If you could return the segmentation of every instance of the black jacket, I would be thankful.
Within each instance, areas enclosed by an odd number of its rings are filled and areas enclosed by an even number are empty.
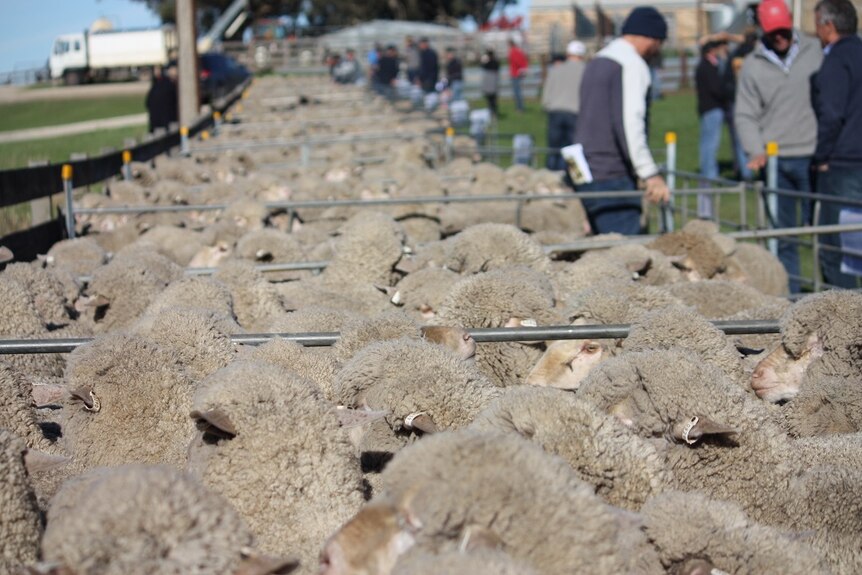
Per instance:
[[[463,80],[463,71],[461,61],[457,58],[453,58],[447,62],[446,72],[446,76],[450,83],[454,81],[459,81]]]
[[[862,39],[855,35],[842,38],[831,47],[813,81],[813,100],[818,126],[817,144],[814,157],[814,162],[847,167],[862,167],[862,102]]]
[[[146,96],[145,104],[149,115],[149,128],[151,132],[158,128],[168,128],[169,124],[178,121],[178,95],[177,88],[173,81],[168,77],[162,76],[153,82]]]
[[[397,76],[399,72],[399,67],[398,58],[391,56],[384,56],[379,59],[376,74],[376,81],[382,84],[389,85]]]
[[[728,100],[727,77],[717,65],[713,65],[705,56],[700,61],[696,70],[695,77],[698,111],[700,116],[713,109],[727,109],[730,103]]]
[[[439,70],[438,57],[436,52],[430,47],[420,51],[420,64],[419,77],[421,85],[426,91],[433,90],[439,76]]]

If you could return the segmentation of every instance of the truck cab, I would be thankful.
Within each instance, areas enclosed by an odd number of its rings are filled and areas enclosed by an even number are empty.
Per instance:
[[[56,38],[49,61],[49,66],[52,79],[64,78],[68,84],[78,84],[83,80],[88,66],[87,47],[87,39],[84,33],[62,35]]]

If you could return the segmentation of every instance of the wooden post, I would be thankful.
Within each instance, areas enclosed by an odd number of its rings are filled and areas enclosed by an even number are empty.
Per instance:
[[[178,72],[179,106],[179,125],[184,126],[193,126],[197,117],[199,108],[198,81],[194,0],[176,0],[176,20],[178,40],[179,63]]]

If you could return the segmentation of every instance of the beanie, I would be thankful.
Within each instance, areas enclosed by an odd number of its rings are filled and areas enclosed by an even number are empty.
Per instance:
[[[766,34],[782,29],[792,29],[793,25],[791,14],[784,0],[765,0],[759,4],[757,11],[757,16],[761,27]]]
[[[637,35],[662,40],[667,39],[667,24],[663,16],[653,7],[649,6],[645,7],[637,7],[629,14],[622,27],[621,31],[623,35]]]

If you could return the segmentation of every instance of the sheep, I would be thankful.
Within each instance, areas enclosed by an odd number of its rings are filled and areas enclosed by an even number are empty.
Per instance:
[[[265,551],[278,554],[297,554],[305,566],[312,563],[326,537],[358,510],[364,499],[359,464],[330,404],[323,399],[314,384],[278,366],[258,361],[238,360],[209,376],[195,395],[190,415],[196,421],[199,432],[189,448],[189,470],[211,488],[229,500],[246,520]]]
[[[791,399],[796,395],[807,380],[816,381],[824,377],[837,377],[859,380],[862,375],[862,344],[857,327],[862,324],[862,295],[851,291],[833,290],[805,297],[790,307],[780,319],[781,333],[781,344],[759,363],[751,377],[751,386],[759,398],[775,403]]]
[[[667,287],[668,293],[682,301],[686,305],[691,306],[706,318],[713,319],[725,319],[741,312],[773,305],[777,306],[788,305],[787,300],[763,294],[753,287],[738,282],[723,280],[707,280],[705,281],[676,283]]]
[[[194,431],[194,427],[187,417],[196,384],[191,373],[182,363],[181,354],[140,335],[117,333],[98,338],[77,348],[69,355],[66,373],[66,384],[70,398],[64,403],[63,444],[69,453],[74,454],[77,463],[85,468],[128,463],[165,463],[180,467],[186,460],[185,448]]]
[[[95,270],[86,292],[89,296],[87,303],[93,310],[92,315],[87,315],[94,323],[94,329],[98,334],[130,325],[169,283],[182,277],[182,268],[163,256],[142,247],[128,249],[117,254],[109,264]]]
[[[525,387],[510,387],[504,395],[492,401],[475,418],[470,428],[478,431],[516,433],[542,446],[545,450],[566,460],[581,479],[594,486],[595,492],[610,504],[636,511],[652,496],[663,491],[672,481],[672,474],[666,467],[663,455],[647,440],[632,436],[622,423],[569,393],[548,389]]]
[[[629,351],[664,350],[677,348],[693,351],[707,363],[720,369],[724,374],[743,388],[747,390],[747,377],[742,355],[724,333],[690,308],[674,306],[660,310],[644,314],[633,322],[629,335],[624,344],[624,350]]]
[[[468,531],[475,528],[492,533],[507,554],[539,572],[548,574],[577,572],[608,573],[624,572],[661,573],[657,557],[637,528],[596,497],[563,460],[545,453],[540,447],[512,434],[481,433],[463,430],[425,438],[402,450],[382,473],[384,491],[329,540],[321,555],[324,568],[336,557],[358,558],[367,562],[354,568],[371,567],[374,562],[392,565],[410,547],[432,552],[451,552]],[[364,557],[357,557],[355,539],[347,536],[357,523],[371,524],[365,528],[377,537]],[[396,527],[380,532],[394,522]]]
[[[222,265],[212,277],[228,286],[233,299],[233,309],[238,322],[245,330],[264,332],[276,318],[284,315],[287,310],[285,301],[274,285],[267,281],[251,262],[240,260],[232,260]]]
[[[454,551],[437,555],[419,552],[411,553],[409,552],[399,559],[393,568],[392,575],[433,575],[441,573],[452,575],[538,575],[536,571],[521,561],[516,561],[503,552],[483,549],[475,552]]]
[[[226,285],[213,277],[195,276],[188,276],[171,282],[166,288],[157,295],[143,312],[144,316],[152,316],[163,310],[177,307],[184,308],[199,308],[230,319],[235,319],[233,307],[233,298],[230,291]]]
[[[815,383],[807,382],[795,397],[780,409],[782,425],[792,437],[807,437],[824,435],[854,433],[862,431],[862,396],[859,381],[833,377],[819,380]]]
[[[43,528],[43,523],[26,465],[28,448],[25,442],[10,431],[0,428],[0,476],[3,480],[0,490],[0,554],[0,572],[13,573],[22,566],[35,562],[38,558],[38,550]]]
[[[4,313],[0,314],[0,336],[15,339],[48,337],[48,333],[35,307],[31,295],[23,285],[18,282],[6,277],[4,272],[0,277],[0,299],[4,306]],[[64,360],[62,356],[56,354],[30,355],[15,354],[6,356],[6,360],[10,365],[24,373],[40,376],[58,376],[62,375]]]
[[[809,541],[838,572],[854,572],[862,566],[862,556],[856,539],[851,540],[845,533],[858,532],[862,515],[855,493],[862,487],[862,470],[833,467],[808,469],[810,463],[796,457],[790,440],[773,420],[768,409],[695,355],[678,351],[627,353],[599,365],[582,384],[577,394],[619,419],[637,435],[646,438],[661,438],[667,460],[674,475],[674,488],[687,491],[701,491],[712,498],[736,502],[754,521],[795,531],[816,530]]]
[[[550,262],[541,245],[525,233],[510,225],[495,223],[485,223],[471,226],[454,236],[446,240],[446,257],[441,266],[465,275],[488,271],[515,265],[522,265],[540,272],[546,271],[550,267]]]
[[[661,235],[646,246],[650,248],[669,256],[681,258],[677,265],[683,270],[685,277],[691,281],[698,281],[712,278],[727,269],[727,256],[718,244],[711,237],[686,231],[678,231]]]
[[[398,339],[406,337],[418,340],[421,336],[420,327],[414,320],[399,310],[393,310],[378,315],[369,319],[364,318],[346,322],[340,329],[340,337],[333,347],[332,352],[338,362],[342,363],[348,360],[358,351],[370,343],[377,341]]]
[[[788,295],[788,278],[786,269],[776,256],[761,246],[753,243],[742,242],[737,244],[736,248],[730,258],[741,271],[745,278],[745,283],[757,289],[764,294],[781,297]]]
[[[276,333],[302,333],[325,332],[340,332],[346,324],[361,320],[364,316],[357,313],[339,308],[320,305],[309,305],[289,312],[274,319],[269,326],[269,331]]]
[[[195,256],[199,252],[206,246],[206,239],[204,234],[185,228],[169,225],[157,225],[143,233],[134,243],[137,244],[152,245],[154,250],[180,266],[187,267]]]
[[[50,268],[60,268],[66,270],[76,277],[90,274],[97,268],[107,262],[108,254],[92,237],[80,237],[73,239],[61,240],[55,244],[48,250],[45,260],[46,266]]]
[[[391,303],[397,306],[401,306],[414,316],[418,316],[422,319],[432,319],[442,304],[444,298],[449,291],[461,278],[458,274],[448,269],[437,267],[427,267],[408,274],[397,283],[394,287],[387,290]]]
[[[642,509],[646,534],[659,553],[663,564],[670,572],[696,573],[690,567],[699,561],[711,568],[702,572],[743,574],[776,573],[801,574],[830,572],[818,553],[804,541],[783,533],[778,529],[752,522],[738,506],[726,501],[712,500],[700,493],[666,492],[649,499]]]
[[[554,262],[549,273],[557,299],[562,307],[566,307],[572,303],[571,298],[581,291],[600,286],[607,288],[632,285],[636,280],[637,271],[622,261],[608,257],[600,251],[594,251],[586,254],[574,262]]]
[[[95,470],[66,484],[52,501],[42,547],[44,559],[56,568],[60,566],[73,573],[110,574],[230,573],[245,574],[287,573],[297,566],[295,561],[267,557],[254,548],[254,537],[241,517],[224,498],[208,490],[186,473],[166,466],[129,465]]]
[[[340,366],[332,354],[327,350],[320,352],[311,348],[307,348],[295,342],[279,338],[274,339],[253,349],[242,358],[246,359],[262,361],[282,367],[317,385],[325,398],[330,401],[334,399],[333,385],[335,374]]]
[[[0,411],[0,428],[7,429],[13,432],[27,442],[28,447],[48,451],[52,449],[52,444],[46,437],[40,425],[40,420],[34,408],[34,400],[32,392],[32,385],[16,370],[6,363],[0,361],[0,394],[4,399]]]
[[[239,239],[236,248],[236,257],[259,263],[289,263],[306,261],[306,256],[303,247],[292,235],[270,228],[248,232]],[[286,281],[305,277],[310,272],[304,271],[283,271],[266,275],[270,281]]]
[[[26,289],[31,296],[35,308],[45,326],[54,328],[69,324],[71,320],[70,306],[66,296],[76,297],[77,293],[68,293],[63,283],[54,275],[53,271],[42,268],[38,263],[14,263],[6,266],[3,272],[3,277],[19,283]]]
[[[558,325],[562,323],[560,313],[554,308],[555,302],[552,288],[545,275],[522,266],[515,266],[469,276],[455,285],[446,297],[434,321],[438,325],[454,325],[477,328],[529,325]],[[476,350],[476,364],[499,386],[521,384],[543,353],[539,347],[515,342],[487,343]]]

